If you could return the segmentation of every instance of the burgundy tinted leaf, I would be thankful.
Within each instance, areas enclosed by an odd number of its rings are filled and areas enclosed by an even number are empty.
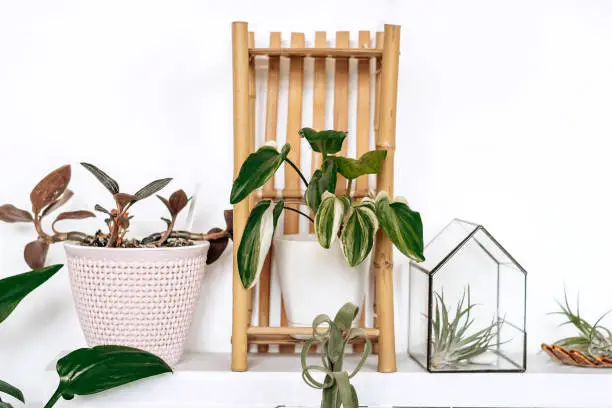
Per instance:
[[[159,200],[163,202],[166,207],[171,214],[172,215],[174,215],[169,201],[165,198],[159,195],[156,195],[156,196]]]
[[[150,196],[156,193],[166,186],[173,178],[166,178],[162,179],[156,180],[150,183],[135,193],[138,200],[141,200]]]
[[[26,262],[31,269],[39,269],[43,267],[45,263],[49,246],[49,244],[43,241],[37,240],[31,242],[27,244],[24,250],[24,258]]]
[[[233,210],[224,210],[224,216],[226,223],[226,229],[230,235],[230,236],[233,240]]]
[[[137,201],[137,200],[136,196],[129,194],[123,193],[119,193],[114,195],[117,205],[120,210],[124,208],[127,204]]]
[[[94,208],[97,211],[104,213],[108,215],[113,215],[110,212],[100,205],[98,204],[96,204]]]
[[[32,222],[33,218],[31,214],[27,211],[18,208],[10,204],[5,204],[0,207],[0,220],[8,223],[25,222]]]
[[[216,261],[222,255],[228,244],[229,238],[223,238],[219,239],[210,241],[210,245],[207,256],[206,264],[210,265]],[[223,231],[219,228],[213,228],[207,232],[210,233],[222,232]]]
[[[68,219],[83,219],[88,218],[95,217],[95,214],[89,211],[85,210],[77,210],[79,211],[64,212],[59,214],[56,218],[54,222],[57,222],[61,220]]]
[[[169,228],[171,224],[171,220],[168,219],[164,217],[161,217],[162,220],[167,224],[167,228]]]
[[[186,193],[182,189],[173,193],[170,197],[169,201],[170,207],[174,215],[178,214],[188,203],[188,199]]]
[[[106,187],[111,194],[116,194],[120,192],[118,183],[107,174],[95,166],[91,164],[87,163],[82,163],[80,164],[89,171]]]
[[[129,227],[130,223],[129,220],[129,216],[128,216],[124,214],[120,216],[119,216],[117,220],[118,226],[124,229],[130,228]]]
[[[66,165],[59,168],[49,174],[35,186],[30,195],[30,197],[32,204],[32,211],[37,215],[42,209],[55,201],[63,194],[67,187],[71,177],[71,169],[70,165]]]
[[[42,213],[41,216],[42,217],[46,216],[49,213],[57,209],[62,206],[71,199],[74,194],[71,190],[67,189],[66,189],[64,193],[56,200],[45,208]]]

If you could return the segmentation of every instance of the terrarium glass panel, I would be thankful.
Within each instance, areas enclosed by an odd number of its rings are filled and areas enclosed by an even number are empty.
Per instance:
[[[410,270],[409,351],[412,358],[431,372],[523,372],[526,368],[525,306],[526,302],[526,272],[502,246],[495,240],[483,226],[461,220],[455,219],[440,232],[425,248],[425,261],[421,263],[411,263]]]

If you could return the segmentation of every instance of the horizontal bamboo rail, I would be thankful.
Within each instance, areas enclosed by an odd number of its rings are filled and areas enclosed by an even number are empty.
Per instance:
[[[271,327],[255,326],[251,326],[247,328],[247,335],[261,335],[265,336],[270,335],[312,335],[312,331],[313,331],[311,327]],[[370,328],[371,329],[364,329],[366,334],[371,337],[378,337],[379,333],[379,330]],[[321,333],[325,333],[327,331],[324,329],[318,331]]]
[[[249,336],[249,344],[264,345],[286,345],[294,347],[296,345],[304,343],[304,340],[297,339],[289,335],[261,336],[257,335]],[[365,340],[362,338],[356,338],[358,339],[351,340],[348,344],[354,344],[358,345],[365,344]],[[374,344],[378,344],[378,337],[369,337],[370,341]],[[315,346],[312,350],[316,350]]]
[[[249,48],[249,56],[291,57],[306,57],[343,58],[358,59],[363,58],[382,58],[383,52],[381,49],[365,49],[343,48]]]
[[[256,194],[256,199],[278,199],[282,198],[292,200],[302,200],[304,197],[304,191],[299,190],[285,189],[277,189],[273,190],[259,190]],[[352,197],[357,198],[361,198],[369,196],[368,192],[360,191],[362,192],[353,192]]]

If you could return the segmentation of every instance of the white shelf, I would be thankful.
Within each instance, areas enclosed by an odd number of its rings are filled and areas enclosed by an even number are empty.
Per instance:
[[[373,407],[485,407],[600,408],[612,406],[606,396],[612,383],[612,370],[575,368],[550,362],[545,355],[530,356],[527,373],[483,373],[433,374],[427,373],[406,356],[398,356],[398,373],[384,374],[375,372],[375,359],[371,357],[364,368],[353,380],[362,405]],[[280,406],[319,407],[321,391],[308,388],[301,379],[298,355],[249,355],[250,371],[241,373],[229,371],[230,355],[221,353],[188,354],[173,374],[147,380],[96,396],[76,398],[72,401],[61,403],[57,407],[143,407],[147,406],[184,407],[275,407]],[[350,368],[352,356],[345,365]],[[313,355],[314,364],[318,361]],[[47,389],[45,395],[53,390]]]

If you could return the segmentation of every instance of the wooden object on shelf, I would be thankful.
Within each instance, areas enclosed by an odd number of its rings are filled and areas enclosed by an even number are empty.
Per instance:
[[[304,86],[313,86],[313,110],[312,127],[318,130],[329,128],[348,131],[349,111],[349,71],[352,59],[357,61],[357,155],[368,151],[370,135],[374,135],[376,149],[387,149],[387,158],[377,179],[376,188],[370,187],[367,175],[359,178],[354,186],[354,197],[365,197],[370,190],[387,190],[393,196],[395,133],[400,26],[385,25],[385,30],[375,34],[375,47],[371,42],[370,31],[360,31],[356,48],[351,47],[349,33],[341,30],[335,34],[336,44],[334,48],[326,46],[328,35],[324,32],[315,33],[314,48],[306,48],[304,33],[291,33],[291,48],[282,48],[280,33],[271,33],[269,48],[257,48],[246,22],[234,22],[232,26],[234,105],[234,174],[236,175],[245,159],[255,148],[255,60],[265,57],[268,80],[265,107],[265,141],[276,140],[279,107],[280,69],[282,59],[289,59],[289,81],[286,134],[285,140],[292,146],[290,157],[299,167],[301,161],[300,140],[297,132],[302,126],[302,110]],[[270,327],[270,256],[274,256],[272,250],[266,261],[258,286],[258,326],[252,326],[251,290],[243,289],[238,273],[236,258],[239,243],[253,202],[265,198],[302,199],[303,193],[298,175],[291,171],[286,171],[284,189],[276,188],[272,179],[259,191],[234,207],[234,238],[232,371],[246,371],[249,344],[256,344],[258,352],[267,353],[271,344],[279,345],[281,353],[293,353],[299,337],[307,334],[308,329],[286,327],[286,318],[281,300],[281,327]],[[374,328],[364,328],[378,349],[378,372],[396,372],[396,362],[393,308],[393,265],[391,241],[379,230],[373,254],[374,296]],[[335,64],[333,104],[327,103],[326,75],[328,62]],[[284,233],[299,233],[298,215],[287,211],[284,216]],[[314,79],[309,85],[304,82],[304,65],[306,60],[314,58]],[[328,109],[333,109],[334,124],[325,126],[325,115]],[[339,178],[339,188],[344,192],[347,187],[346,181]],[[311,158],[313,169],[319,166],[317,154]],[[363,328],[366,323],[364,318],[358,324]],[[370,111],[373,104],[374,117],[370,119]],[[355,344],[357,351],[362,346]]]

